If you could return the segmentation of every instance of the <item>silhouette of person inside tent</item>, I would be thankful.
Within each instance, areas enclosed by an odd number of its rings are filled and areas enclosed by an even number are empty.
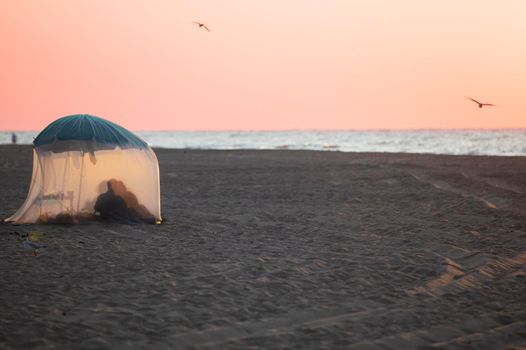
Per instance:
[[[131,212],[127,206],[123,198],[115,194],[110,181],[107,181],[107,192],[103,193],[99,195],[94,206],[95,212],[100,214],[100,219],[104,221],[119,222],[125,223],[134,222],[138,222],[138,217]]]
[[[139,223],[143,222],[150,223],[155,223],[155,218],[148,212],[144,206],[140,206],[134,194],[126,190],[126,188],[122,182],[113,179],[106,182],[108,191],[98,196],[94,208],[96,213],[99,213],[101,220],[105,221],[125,223]]]

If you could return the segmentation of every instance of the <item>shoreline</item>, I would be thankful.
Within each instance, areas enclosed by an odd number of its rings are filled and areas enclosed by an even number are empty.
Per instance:
[[[189,152],[287,152],[328,153],[336,153],[347,154],[353,156],[384,156],[388,157],[393,156],[407,156],[424,157],[428,156],[433,157],[470,157],[481,158],[485,157],[508,158],[513,158],[526,159],[526,155],[503,155],[481,154],[457,154],[435,153],[402,152],[387,151],[383,152],[377,151],[364,152],[360,151],[344,151],[337,149],[323,149],[325,150],[307,149],[281,148],[278,147],[265,149],[249,148],[244,149],[238,148],[221,149],[207,148],[182,148],[160,147],[154,147],[150,146],[155,152],[160,151]],[[2,148],[16,147],[33,149],[33,144],[0,144],[0,153]]]
[[[415,131],[294,131],[268,132],[261,131],[231,132],[219,131],[211,132],[199,131],[159,132],[138,132],[137,135],[145,140],[152,146],[157,148],[197,150],[262,150],[285,149],[333,151],[348,152],[376,152],[454,155],[526,156],[526,150],[523,146],[526,141],[526,135],[523,130],[459,130],[451,131],[437,130],[431,131],[419,130]],[[29,133],[20,133],[18,142],[30,144],[35,134]],[[0,142],[7,144],[11,139],[11,133],[0,133]]]

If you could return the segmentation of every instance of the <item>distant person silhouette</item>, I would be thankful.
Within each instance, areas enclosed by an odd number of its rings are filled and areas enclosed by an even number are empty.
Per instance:
[[[100,214],[100,218],[104,221],[121,222],[127,223],[132,222],[137,222],[137,215],[133,215],[133,214],[127,206],[125,200],[121,197],[115,194],[110,181],[107,181],[107,192],[103,193],[99,195],[94,206],[95,212]]]
[[[17,135],[13,132],[11,136],[12,145],[13,144],[17,144]]]

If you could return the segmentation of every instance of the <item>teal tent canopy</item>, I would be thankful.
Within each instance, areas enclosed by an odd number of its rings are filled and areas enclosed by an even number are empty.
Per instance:
[[[98,148],[104,148],[109,149],[119,147],[123,149],[128,148],[133,148],[144,149],[149,147],[143,140],[124,128],[116,124],[102,118],[86,114],[77,114],[68,116],[58,119],[46,127],[35,139],[33,143],[36,148],[46,147],[58,142],[64,141],[68,143],[77,143],[85,145],[87,142],[97,144]]]

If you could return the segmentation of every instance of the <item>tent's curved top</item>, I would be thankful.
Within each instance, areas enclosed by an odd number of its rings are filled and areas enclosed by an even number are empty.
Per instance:
[[[35,147],[47,147],[57,142],[64,141],[70,141],[74,142],[83,141],[87,142],[91,141],[106,148],[113,148],[117,147],[124,148],[140,148],[138,149],[148,148],[147,143],[126,129],[116,124],[96,116],[84,114],[78,114],[63,117],[49,124],[35,139],[33,143]]]

